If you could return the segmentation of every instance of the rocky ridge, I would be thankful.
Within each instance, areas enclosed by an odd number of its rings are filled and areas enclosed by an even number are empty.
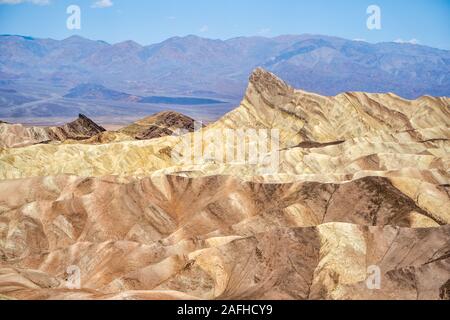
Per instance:
[[[194,131],[194,126],[195,120],[189,117],[174,111],[164,111],[138,121],[120,130],[119,131],[133,137],[138,140],[146,140],[158,138],[179,133],[178,132],[184,130],[184,133]]]
[[[21,299],[436,299],[448,299],[450,266],[450,179],[449,174],[450,102],[448,98],[423,97],[416,100],[404,100],[392,94],[345,93],[334,97],[325,97],[292,88],[269,72],[257,68],[252,75],[245,97],[239,107],[216,122],[196,132],[141,141],[40,145],[0,149],[0,296]],[[279,153],[279,170],[271,174],[260,174],[261,164],[225,163],[216,154],[203,163],[174,162],[172,152],[181,141],[194,141],[199,137],[206,149],[214,143],[207,138],[209,133],[241,128],[278,129],[280,133],[279,149],[269,151]],[[68,289],[68,269],[75,265],[81,274],[81,288]],[[374,289],[367,284],[373,266],[380,271],[380,287]],[[214,148],[231,147],[215,143]]]
[[[27,127],[20,124],[14,124],[0,123],[0,147],[12,148],[43,143],[56,142],[62,142],[70,139],[77,140],[81,140],[90,138],[106,130],[84,115],[80,114],[77,120],[58,127]]]

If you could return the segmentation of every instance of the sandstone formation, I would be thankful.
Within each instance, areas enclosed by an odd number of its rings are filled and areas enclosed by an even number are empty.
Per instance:
[[[197,133],[206,149],[212,142],[207,138],[209,130],[222,130],[243,128],[270,129],[274,128],[280,131],[280,174],[294,175],[319,174],[324,177],[328,174],[352,175],[364,171],[375,171],[377,175],[384,172],[410,168],[425,170],[448,171],[448,142],[450,138],[450,98],[423,97],[415,101],[405,100],[391,94],[346,93],[335,97],[325,97],[293,89],[270,73],[257,69],[251,77],[246,96],[239,107],[219,120]],[[175,161],[170,156],[171,151],[184,137],[169,136],[161,139],[100,145],[40,145],[24,148],[4,150],[0,155],[0,164],[6,168],[0,171],[0,178],[13,178],[67,174],[87,176],[121,175],[144,176],[156,171],[210,174],[228,174],[255,177],[255,166],[222,164],[220,159],[196,166]],[[20,159],[29,158],[30,154],[38,154],[24,164]],[[313,145],[326,146],[322,148],[304,148]],[[56,152],[62,161],[53,161]]]
[[[138,140],[146,140],[163,137],[177,133],[179,129],[188,132],[193,132],[195,120],[189,117],[179,113],[171,111],[165,111],[153,115],[135,122],[135,123],[120,130],[120,132],[124,133],[137,139]]]
[[[169,111],[165,111],[153,115],[140,120],[117,131],[103,131],[87,139],[79,140],[69,139],[64,141],[65,144],[85,144],[89,145],[106,144],[116,142],[120,142],[140,140],[149,140],[171,135],[179,135],[188,132],[193,132],[195,128],[195,120],[177,112]]]
[[[450,299],[450,178],[449,173],[450,99],[425,97],[412,101],[388,94],[346,93],[330,98],[294,89],[264,70],[258,69],[252,74],[246,95],[239,107],[216,122],[198,131],[179,136],[171,134],[177,129],[193,129],[191,121],[169,112],[153,116],[116,133],[105,132],[83,141],[0,149],[0,299],[443,299]],[[263,158],[278,153],[279,165],[276,172],[261,171],[267,164],[226,162],[219,152],[198,163],[182,157],[174,157],[181,142],[201,140],[203,149],[238,148],[238,142],[212,141],[210,134],[219,132],[225,136],[233,129],[279,129],[279,149],[267,151]],[[80,288],[70,287],[73,267],[80,272]],[[373,269],[379,271],[378,286],[370,286]],[[149,140],[127,141],[126,137]],[[248,144],[256,142],[247,136]]]
[[[89,145],[102,144],[106,144],[116,142],[132,141],[137,140],[132,137],[124,133],[115,131],[105,131],[97,134],[88,139],[78,140],[69,139],[64,141],[63,143],[66,144],[85,144]]]
[[[0,147],[13,148],[42,143],[47,143],[55,141],[64,141],[70,139],[80,140],[89,138],[97,134],[105,131],[106,130],[84,115],[80,114],[78,119],[70,123],[57,127],[26,127],[20,124],[9,124],[0,122]]]

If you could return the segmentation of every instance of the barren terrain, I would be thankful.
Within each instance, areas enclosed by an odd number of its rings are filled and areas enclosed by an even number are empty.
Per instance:
[[[0,297],[15,299],[390,299],[449,299],[450,295],[450,129],[450,98],[425,96],[412,101],[391,94],[345,93],[334,96],[322,96],[293,88],[264,69],[256,69],[252,74],[241,105],[217,121],[195,131],[191,119],[176,113],[159,114],[116,131],[108,131],[92,125],[90,119],[83,121],[91,130],[70,126],[72,135],[53,137],[54,128],[35,130],[5,123],[0,123]],[[219,151],[194,163],[178,148],[181,142],[200,140],[203,149],[237,151],[239,143],[235,140],[212,141],[208,133],[218,132],[226,138],[230,131],[241,129],[276,129],[279,133],[279,147],[262,155],[265,160],[276,152],[278,161],[277,172],[267,171],[267,163],[226,162]],[[373,267],[380,271],[379,287],[374,288],[367,284]],[[70,288],[73,267],[80,273],[80,287]],[[178,129],[187,129],[183,134],[175,134]],[[248,138],[249,146],[256,142]]]

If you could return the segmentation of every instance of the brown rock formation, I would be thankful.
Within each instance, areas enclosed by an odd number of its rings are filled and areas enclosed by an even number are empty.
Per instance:
[[[87,137],[91,137],[99,133],[106,131],[104,128],[98,125],[93,121],[84,115],[80,114],[78,119],[59,128],[62,132],[61,137],[61,141],[69,138],[74,139],[83,139]]]
[[[138,121],[120,130],[121,132],[140,140],[146,140],[163,137],[174,134],[178,130],[183,130],[186,132],[194,132],[194,124],[195,120],[182,114],[171,111],[164,111]]]
[[[28,127],[18,124],[14,124],[0,123],[0,147],[4,147],[11,148],[56,141],[60,142],[70,139],[78,140],[87,139],[97,134],[105,131],[106,130],[84,115],[80,114],[77,120],[58,127]]]
[[[450,178],[449,174],[450,102],[448,98],[423,97],[412,102],[390,94],[345,93],[334,97],[325,97],[293,89],[270,73],[258,68],[253,74],[241,106],[210,126],[181,137],[169,136],[176,129],[193,129],[191,121],[169,112],[144,119],[117,133],[103,132],[81,143],[54,144],[0,149],[0,298],[37,299],[448,299],[450,270]],[[262,164],[225,163],[215,156],[204,163],[174,162],[171,153],[181,140],[198,134],[205,148],[212,146],[207,132],[240,128],[275,128],[281,130],[279,151],[279,169],[275,174],[258,174]],[[70,270],[79,270],[80,287],[73,289]],[[87,126],[82,118],[79,125],[70,126],[64,132],[78,132]],[[129,135],[152,141],[123,141]]]

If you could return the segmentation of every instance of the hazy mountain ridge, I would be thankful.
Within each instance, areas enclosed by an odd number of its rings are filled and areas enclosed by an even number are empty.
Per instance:
[[[0,36],[0,72],[24,79],[32,78],[66,84],[72,86],[85,82],[98,83],[125,91],[130,90],[146,93],[161,92],[175,94],[185,94],[195,91],[205,91],[241,97],[250,71],[260,65],[283,78],[296,87],[326,95],[333,95],[346,91],[393,92],[405,98],[416,98],[421,95],[450,96],[450,51],[443,50],[417,45],[393,43],[372,44],[359,41],[352,41],[333,37],[309,35],[271,37],[244,37],[225,40],[213,40],[192,36],[171,38],[158,44],[143,46],[131,41],[111,45],[101,41],[94,41],[75,36],[61,41],[15,36]]]
[[[22,104],[33,101],[34,99],[30,97],[24,95],[13,89],[4,89],[0,88],[0,107],[3,108]]]
[[[139,99],[139,97],[131,95],[126,93],[113,90],[107,88],[101,85],[95,84],[81,84],[71,89],[64,97],[67,98],[80,99],[98,99],[107,100],[130,101],[135,101]]]
[[[80,84],[69,91],[63,98],[82,99],[93,100],[98,99],[102,100],[123,101],[143,103],[163,104],[186,105],[196,105],[217,104],[224,103],[223,101],[205,98],[185,97],[174,97],[154,96],[142,97],[110,89],[98,84]]]

